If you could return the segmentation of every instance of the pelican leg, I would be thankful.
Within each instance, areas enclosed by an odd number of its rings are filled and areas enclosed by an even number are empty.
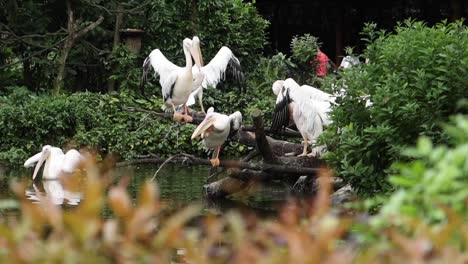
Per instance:
[[[218,167],[220,163],[220,161],[218,157],[219,157],[219,152],[220,154],[221,145],[220,147],[219,145],[215,151],[216,155],[213,156],[216,156],[212,159],[210,161],[213,167]]]
[[[188,108],[186,104],[184,104],[184,113],[183,118],[184,122],[189,123],[193,121],[193,119],[188,113]]]
[[[303,137],[304,141],[303,153],[299,155],[298,156],[298,157],[302,157],[307,155],[308,139],[305,137]]]
[[[176,120],[174,121],[180,122],[182,120],[183,116],[181,114],[177,113],[175,106],[172,102],[171,104],[173,108],[174,115],[173,116],[173,120]]]
[[[206,112],[203,105],[202,98],[201,96],[197,97],[199,98],[199,101],[202,112],[206,114]]]

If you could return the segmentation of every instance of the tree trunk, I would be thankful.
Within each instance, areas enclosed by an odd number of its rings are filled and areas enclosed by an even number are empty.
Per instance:
[[[54,81],[54,92],[56,95],[59,94],[63,86],[65,73],[65,69],[67,60],[69,53],[75,42],[79,38],[87,33],[91,30],[98,26],[104,20],[103,16],[99,16],[97,20],[83,29],[78,31],[79,23],[75,20],[73,12],[71,0],[66,0],[66,5],[68,18],[67,27],[68,34],[67,38],[64,42],[63,46],[60,52],[60,55],[58,60],[57,73],[56,77]]]
[[[115,24],[114,31],[113,46],[113,50],[114,52],[121,43],[120,32],[122,28],[124,15],[122,2],[121,4],[120,2],[117,7],[117,11]],[[114,79],[109,79],[108,84],[108,92],[111,92],[115,90],[115,83],[116,83]],[[115,71],[115,65],[113,65],[111,69],[111,73]]]
[[[68,18],[67,23],[68,38],[66,39],[60,52],[60,56],[58,60],[58,64],[57,73],[56,77],[54,81],[54,94],[59,95],[60,91],[63,86],[63,82],[66,63],[70,49],[73,46],[75,30],[75,23],[73,11],[71,5],[71,0],[66,0],[66,4],[67,14]]]

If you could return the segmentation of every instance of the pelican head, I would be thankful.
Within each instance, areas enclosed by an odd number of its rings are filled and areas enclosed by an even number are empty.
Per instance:
[[[39,170],[42,165],[48,158],[50,154],[53,147],[49,145],[45,145],[44,147],[43,145],[42,151],[30,158],[24,163],[24,167],[31,167],[35,165],[33,164],[36,164],[32,178],[34,180],[37,175]]]
[[[212,106],[208,111],[206,116],[204,120],[200,123],[198,127],[196,128],[191,137],[192,140],[197,137],[197,136],[202,135],[202,139],[203,138],[207,136],[206,134],[210,132],[209,131],[216,122],[216,115],[213,113]]]
[[[282,89],[284,84],[284,80],[278,80],[274,82],[272,86],[272,89],[275,95],[278,95],[281,90]]]
[[[203,65],[203,59],[200,47],[200,39],[196,36],[194,36],[192,40],[192,45],[191,52],[194,59],[196,65],[200,72],[201,72],[201,68]]]

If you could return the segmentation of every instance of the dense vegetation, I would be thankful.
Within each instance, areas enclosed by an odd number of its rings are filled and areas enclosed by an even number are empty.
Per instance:
[[[392,32],[378,31],[374,24],[366,25],[363,34],[367,46],[360,59],[369,59],[369,63],[343,71],[322,81],[314,77],[311,62],[320,41],[311,35],[297,36],[291,40],[291,56],[280,53],[265,58],[260,52],[266,42],[264,31],[268,23],[258,15],[253,5],[239,0],[191,0],[107,1],[93,0],[39,1],[26,0],[0,2],[0,162],[17,166],[46,144],[69,148],[86,148],[96,152],[98,161],[113,153],[126,160],[153,153],[166,157],[181,152],[204,156],[201,145],[189,140],[194,126],[177,124],[145,114],[126,111],[126,107],[139,107],[159,111],[162,103],[157,81],[153,80],[151,96],[144,98],[136,92],[141,74],[141,60],[152,49],[160,47],[171,61],[181,62],[181,39],[197,35],[201,38],[204,57],[210,59],[223,44],[229,46],[240,59],[247,76],[247,93],[240,96],[232,83],[204,92],[205,105],[225,114],[240,110],[249,124],[248,112],[256,107],[264,111],[269,124],[275,100],[270,87],[275,80],[293,77],[301,83],[318,84],[327,91],[344,93],[332,111],[333,122],[322,139],[330,150],[325,157],[333,173],[352,185],[361,195],[373,197],[362,204],[372,206],[374,215],[356,219],[336,216],[329,210],[330,172],[324,171],[319,181],[321,187],[316,199],[303,210],[293,201],[280,212],[278,221],[256,220],[233,213],[217,217],[192,206],[171,215],[162,209],[154,183],[145,183],[134,206],[125,190],[125,180],[117,186],[110,186],[106,172],[99,172],[93,160],[85,163],[87,178],[82,205],[71,210],[63,210],[42,197],[39,207],[19,197],[20,215],[7,217],[8,211],[2,208],[19,206],[16,202],[0,202],[0,260],[5,261],[61,262],[72,259],[108,262],[183,262],[182,257],[192,263],[297,263],[310,261],[349,263],[402,262],[402,260],[445,262],[466,258],[464,251],[468,242],[468,228],[465,224],[468,192],[468,120],[467,116],[468,58],[468,29],[461,22],[449,23],[443,22],[433,26],[411,20],[400,23]],[[142,28],[146,31],[141,53],[131,52],[114,33],[123,27]],[[245,147],[231,142],[224,155],[245,155]],[[20,197],[24,197],[24,186],[13,184],[12,189]],[[112,218],[102,220],[100,213],[108,208],[114,213]],[[366,99],[373,101],[367,108]],[[184,253],[176,254],[183,247]]]
[[[468,96],[468,28],[461,23],[442,23],[430,27],[421,22],[407,21],[396,27],[394,32],[377,31],[375,25],[369,24],[363,32],[368,45],[362,57],[368,58],[370,62],[343,72],[338,81],[330,80],[328,88],[338,93],[344,87],[346,94],[332,113],[333,124],[328,130],[327,141],[330,151],[326,158],[339,175],[362,193],[370,195],[376,192],[389,191],[388,176],[394,172],[391,166],[395,161],[408,160],[402,153],[402,149],[415,143],[418,136],[424,135],[438,143],[447,142],[447,134],[442,132],[441,124],[448,122],[450,116],[459,113],[466,113],[466,100]],[[374,104],[370,107],[365,107],[366,99],[370,99]]]

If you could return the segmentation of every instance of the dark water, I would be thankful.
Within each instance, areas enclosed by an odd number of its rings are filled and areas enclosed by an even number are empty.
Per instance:
[[[173,165],[167,165],[160,170],[155,180],[159,188],[161,200],[170,208],[175,209],[180,208],[192,203],[200,203],[208,210],[212,210],[218,213],[221,213],[233,208],[252,211],[261,216],[270,216],[275,214],[280,205],[284,202],[288,195],[289,191],[289,187],[279,183],[270,183],[267,185],[256,185],[254,192],[247,195],[239,196],[232,199],[219,199],[209,200],[204,198],[203,191],[207,175],[209,175],[209,168],[202,166],[185,167]],[[16,170],[0,171],[0,187],[3,191],[0,194],[0,199],[5,199],[12,198],[13,194],[9,187],[10,180],[26,181],[27,186],[26,196],[33,202],[37,201],[37,195],[46,195],[50,197],[54,203],[69,206],[73,206],[79,203],[82,198],[79,188],[74,190],[66,190],[59,181],[44,181],[38,180],[32,182],[31,177],[32,173],[32,169],[28,170],[23,168]],[[118,182],[124,177],[129,177],[128,191],[133,199],[136,199],[140,186],[147,180],[151,179],[159,166],[153,165],[143,165],[141,166],[131,166],[118,168],[113,171],[114,182]]]

